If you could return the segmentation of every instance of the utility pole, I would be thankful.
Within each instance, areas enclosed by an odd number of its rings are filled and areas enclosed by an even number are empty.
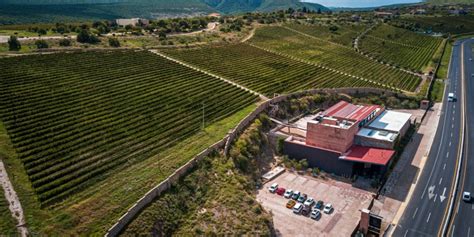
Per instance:
[[[202,130],[206,129],[205,128],[205,102],[202,102],[203,107],[202,114]]]

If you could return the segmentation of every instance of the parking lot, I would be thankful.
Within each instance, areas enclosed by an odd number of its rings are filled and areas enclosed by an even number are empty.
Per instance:
[[[360,209],[368,208],[373,193],[353,187],[349,183],[328,179],[315,178],[308,176],[304,176],[293,173],[287,171],[264,185],[264,188],[258,191],[257,199],[267,211],[271,211],[273,215],[273,220],[277,235],[282,236],[350,236],[360,220]],[[330,214],[323,214],[319,220],[314,220],[306,216],[294,214],[291,209],[286,208],[287,199],[282,196],[269,192],[268,189],[274,183],[278,183],[279,187],[287,189],[297,190],[308,195],[308,197],[313,197],[316,201],[321,200],[325,203],[331,203],[335,210]]]

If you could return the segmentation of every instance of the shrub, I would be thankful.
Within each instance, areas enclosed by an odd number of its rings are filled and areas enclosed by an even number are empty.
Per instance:
[[[36,39],[35,44],[38,49],[42,49],[49,48],[49,47],[48,43],[44,40],[37,40]]]
[[[114,47],[120,47],[120,43],[118,39],[116,38],[110,38],[108,39],[109,43],[109,46]]]
[[[12,51],[19,51],[21,48],[21,44],[17,38],[16,36],[11,36],[9,40],[8,39],[9,50]]]
[[[63,47],[68,47],[72,45],[72,43],[70,39],[68,39],[64,38],[66,39],[62,39],[59,41],[59,45]]]

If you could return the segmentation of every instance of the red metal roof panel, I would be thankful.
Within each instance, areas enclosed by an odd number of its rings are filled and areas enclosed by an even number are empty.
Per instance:
[[[352,146],[347,153],[339,157],[339,159],[348,160],[356,162],[368,163],[373,164],[386,166],[393,156],[394,156],[395,152],[394,150],[375,148],[359,146]]]

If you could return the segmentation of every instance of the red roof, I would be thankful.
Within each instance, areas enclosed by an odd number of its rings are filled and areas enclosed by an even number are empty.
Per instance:
[[[349,160],[356,162],[368,163],[386,166],[393,156],[394,156],[395,152],[394,150],[375,148],[359,146],[352,146],[347,153],[339,157],[339,159]]]
[[[354,105],[345,101],[341,101],[324,111],[323,115],[331,117],[333,117],[350,120],[354,120],[358,122],[366,118],[374,111],[379,108],[381,107],[377,105],[364,106],[360,106]]]

